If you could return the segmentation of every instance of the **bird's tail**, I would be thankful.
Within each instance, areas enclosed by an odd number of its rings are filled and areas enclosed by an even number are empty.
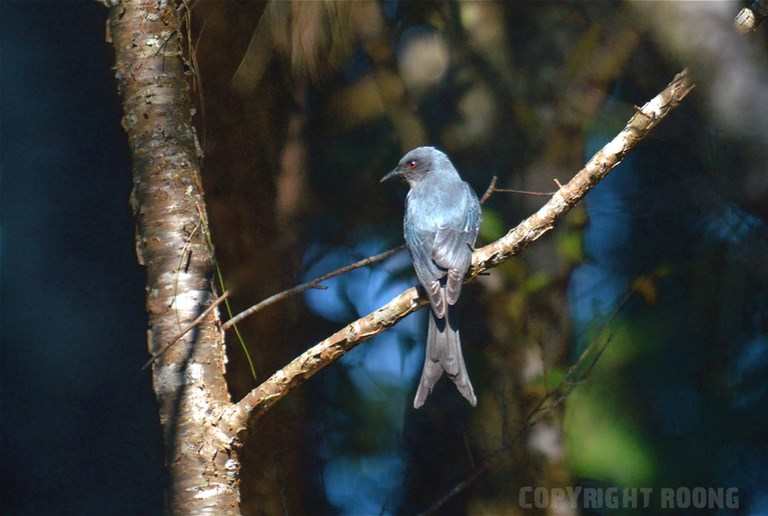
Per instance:
[[[459,331],[455,319],[449,321],[449,316],[454,307],[450,306],[443,319],[436,319],[435,315],[429,309],[429,323],[427,337],[425,359],[421,379],[414,400],[414,408],[419,408],[423,405],[433,388],[444,372],[454,383],[459,391],[473,407],[477,401],[466,367],[462,353]]]

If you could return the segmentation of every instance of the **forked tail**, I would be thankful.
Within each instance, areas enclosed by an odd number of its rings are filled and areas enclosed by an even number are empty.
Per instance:
[[[477,401],[466,367],[462,353],[459,330],[455,325],[455,317],[449,320],[449,316],[455,307],[450,306],[443,319],[437,319],[430,308],[425,358],[421,379],[414,400],[414,408],[419,408],[423,405],[433,388],[444,372],[454,383],[459,391],[473,407]]]

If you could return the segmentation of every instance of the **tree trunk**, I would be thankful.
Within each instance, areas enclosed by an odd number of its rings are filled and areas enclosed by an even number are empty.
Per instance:
[[[213,310],[185,336],[174,343],[183,330],[203,312],[213,299],[212,273],[213,253],[208,243],[208,228],[199,167],[199,147],[191,120],[192,110],[180,44],[180,18],[174,3],[161,0],[111,1],[108,34],[112,38],[116,55],[116,75],[124,107],[123,125],[128,135],[133,159],[133,182],[132,204],[137,221],[136,247],[139,262],[147,267],[148,348],[152,355],[162,352],[153,364],[153,381],[163,429],[170,478],[167,510],[172,514],[239,514],[239,463],[236,431],[221,423],[221,413],[231,404],[225,380],[225,347],[217,310]]]

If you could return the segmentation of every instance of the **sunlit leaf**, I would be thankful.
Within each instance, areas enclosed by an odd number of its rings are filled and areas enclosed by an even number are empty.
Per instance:
[[[558,253],[569,263],[579,263],[583,261],[583,241],[581,232],[573,231],[568,231],[558,236],[557,245]]]
[[[505,232],[505,227],[503,221],[496,211],[488,208],[484,208],[482,216],[482,221],[480,229],[480,235],[483,240],[492,241],[501,237]]]
[[[652,451],[641,435],[634,430],[632,424],[617,412],[615,408],[617,401],[606,389],[581,389],[574,390],[568,401],[565,424],[568,453],[568,461],[572,472],[582,477],[625,485],[642,485],[650,483],[653,479],[655,471],[655,462]]]
[[[586,209],[580,205],[575,207],[570,211],[566,214],[565,219],[566,223],[570,226],[578,228],[583,227],[588,221]]]
[[[499,272],[507,279],[515,283],[521,283],[524,281],[527,274],[527,269],[525,261],[515,257],[513,257],[499,265],[495,270]]]
[[[527,295],[521,290],[516,290],[509,296],[506,307],[506,311],[509,317],[515,321],[521,320],[524,316],[527,305]]]
[[[632,286],[633,290],[639,294],[640,294],[647,304],[655,304],[657,299],[657,288],[654,279],[648,276],[640,276],[633,281]]]
[[[523,286],[525,292],[531,294],[541,290],[547,287],[551,283],[551,278],[549,274],[540,271],[533,274],[528,277],[525,282]]]
[[[566,374],[566,370],[562,368],[557,367],[547,370],[542,374],[532,379],[529,385],[534,388],[541,388],[548,392],[549,392],[560,386],[561,382],[565,379]]]

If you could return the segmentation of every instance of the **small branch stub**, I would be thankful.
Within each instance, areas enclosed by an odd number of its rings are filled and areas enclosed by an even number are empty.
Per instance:
[[[755,30],[766,17],[768,17],[768,0],[754,0],[750,6],[741,9],[737,14],[734,20],[734,25],[737,31],[742,34],[746,34]]]

